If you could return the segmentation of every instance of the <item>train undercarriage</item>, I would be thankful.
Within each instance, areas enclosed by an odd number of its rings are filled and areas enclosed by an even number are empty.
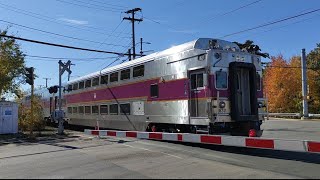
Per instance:
[[[260,137],[264,131],[260,129],[262,122],[263,121],[250,121],[248,122],[229,122],[209,123],[211,124],[207,126],[201,125],[194,125],[176,124],[156,123],[152,123],[148,125],[146,131],[149,132],[159,132],[180,133],[184,133],[205,134],[226,134],[235,136],[239,136]]]

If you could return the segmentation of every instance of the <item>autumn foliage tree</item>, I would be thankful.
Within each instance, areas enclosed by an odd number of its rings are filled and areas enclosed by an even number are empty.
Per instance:
[[[24,64],[24,56],[21,50],[19,44],[13,39],[2,37],[0,35],[0,96],[6,93],[10,92],[15,93],[23,79],[24,69],[25,65]],[[0,33],[1,35],[5,35],[8,33],[7,30],[1,31],[0,29]]]
[[[268,98],[269,112],[294,113],[298,112],[302,114],[302,96],[301,57],[295,56],[287,60],[281,55],[275,57],[271,57],[271,61],[265,69],[264,76],[264,89]],[[317,48],[309,53],[307,57],[307,61],[308,91],[308,97],[309,113],[320,113],[320,77],[319,79],[320,71],[320,53],[319,49],[320,47],[319,43]]]

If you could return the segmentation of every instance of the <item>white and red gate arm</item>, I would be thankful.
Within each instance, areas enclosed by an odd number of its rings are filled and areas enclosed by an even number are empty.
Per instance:
[[[239,136],[215,135],[194,134],[180,133],[173,133],[151,132],[127,131],[99,130],[90,130],[86,129],[84,133],[89,135],[104,136],[109,136],[129,138],[148,139],[152,139],[170,141],[187,142],[208,144],[221,145],[239,147],[243,147],[264,149],[268,149],[290,151],[301,152],[320,153],[320,142],[303,140],[274,139],[264,138],[241,137]]]

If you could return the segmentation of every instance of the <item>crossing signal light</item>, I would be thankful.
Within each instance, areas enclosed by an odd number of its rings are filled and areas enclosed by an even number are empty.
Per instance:
[[[30,85],[34,85],[34,68],[32,67],[28,67],[30,68],[25,68],[26,74],[25,72],[26,78],[26,83],[28,83]]]
[[[48,88],[50,94],[55,93],[59,92],[58,91],[58,86],[52,86]]]

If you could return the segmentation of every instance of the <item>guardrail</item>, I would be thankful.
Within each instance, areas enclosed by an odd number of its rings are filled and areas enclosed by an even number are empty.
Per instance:
[[[259,115],[262,115],[272,117],[294,117],[301,118],[302,116],[302,114],[298,113],[259,113]],[[320,118],[320,114],[309,114],[309,118]]]
[[[300,118],[301,116],[301,114],[299,113],[268,113],[269,116],[275,117],[279,116],[277,117],[296,117]]]

